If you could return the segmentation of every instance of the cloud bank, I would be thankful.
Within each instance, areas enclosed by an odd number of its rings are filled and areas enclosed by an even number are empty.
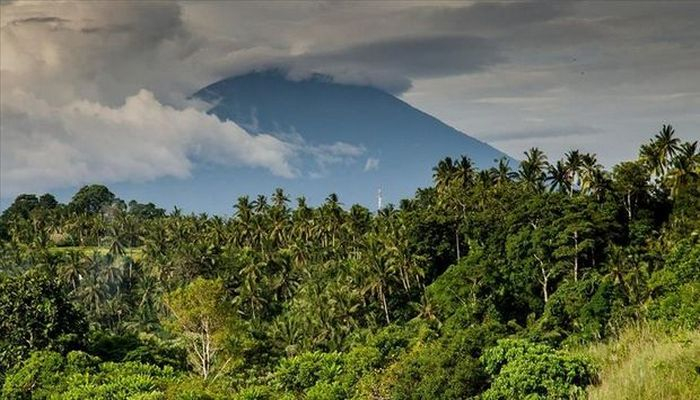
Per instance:
[[[232,122],[223,122],[204,112],[206,105],[191,101],[187,96],[202,85],[216,79],[216,64],[204,52],[218,52],[225,56],[229,42],[222,44],[193,32],[185,23],[180,5],[175,3],[144,3],[137,6],[120,2],[23,3],[3,4],[0,32],[2,42],[0,96],[0,197],[10,197],[26,191],[42,191],[94,182],[147,181],[168,176],[186,179],[198,165],[215,164],[266,169],[273,175],[292,178],[304,175],[302,158],[310,158],[316,165],[315,175],[326,170],[326,165],[350,161],[364,152],[363,148],[344,143],[316,145],[265,134],[250,134]]]
[[[189,176],[197,161],[227,165],[241,165],[268,169],[273,174],[291,178],[298,173],[291,163],[296,151],[295,147],[269,135],[251,135],[232,122],[224,122],[193,108],[177,109],[161,104],[150,91],[142,90],[118,107],[108,107],[99,103],[82,100],[55,106],[31,94],[16,92],[9,97],[13,100],[2,104],[3,125],[0,165],[3,172],[2,193],[43,190],[97,181],[145,181],[167,176],[184,178]]]

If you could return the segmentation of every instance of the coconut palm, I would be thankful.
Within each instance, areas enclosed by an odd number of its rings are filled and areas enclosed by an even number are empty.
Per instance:
[[[580,169],[579,175],[580,179],[580,187],[582,192],[586,193],[590,193],[591,186],[593,185],[594,178],[599,171],[601,171],[602,167],[598,162],[596,156],[589,153],[587,153],[581,156]]]
[[[555,191],[562,193],[570,193],[570,189],[572,185],[570,178],[569,170],[566,164],[560,159],[555,165],[550,165],[548,169],[548,173],[547,180],[550,184],[550,191],[554,192]]]
[[[580,171],[582,164],[582,158],[579,150],[570,150],[564,156],[566,168],[568,173],[569,187],[569,196],[573,195],[574,189],[580,187],[581,184],[580,179]]]
[[[446,188],[447,188],[454,178],[457,168],[451,157],[447,157],[439,161],[437,165],[433,169],[433,178],[436,188],[438,192],[442,192]]]
[[[496,185],[501,185],[511,181],[517,178],[518,174],[511,169],[509,164],[509,160],[505,157],[500,159],[497,166],[492,171],[493,178]]]
[[[659,132],[654,139],[655,144],[658,151],[659,163],[662,169],[662,173],[667,172],[670,163],[680,148],[680,138],[674,137],[675,131],[670,124],[666,125],[664,124]]]
[[[544,182],[546,177],[545,170],[549,164],[545,155],[539,148],[533,147],[524,153],[527,158],[521,162],[519,173],[520,180],[529,188],[537,192],[541,192],[544,188]]]
[[[465,156],[461,156],[458,162],[453,166],[455,167],[454,174],[454,178],[457,183],[461,188],[466,189],[470,187],[473,183],[475,178],[475,171],[473,163],[469,158]]]
[[[273,207],[286,210],[286,207],[290,200],[286,195],[283,189],[281,188],[276,188],[274,193],[272,197],[272,201]]]
[[[671,162],[668,177],[672,195],[676,196],[686,188],[692,182],[697,182],[700,175],[698,168],[700,164],[700,153],[698,153],[698,141],[690,143],[685,143],[680,146],[677,153]]]

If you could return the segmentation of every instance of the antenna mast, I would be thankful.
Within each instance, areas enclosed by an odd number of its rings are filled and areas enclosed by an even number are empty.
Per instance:
[[[380,211],[382,207],[382,192],[380,187],[377,192],[377,211]]]

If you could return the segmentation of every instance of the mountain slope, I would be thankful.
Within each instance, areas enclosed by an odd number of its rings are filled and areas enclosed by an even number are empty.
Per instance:
[[[194,96],[214,105],[209,111],[222,119],[232,120],[252,133],[270,133],[288,140],[302,140],[304,144],[322,151],[339,142],[363,149],[361,153],[332,162],[304,160],[303,165],[304,176],[298,179],[306,182],[304,188],[311,188],[312,196],[317,197],[332,192],[338,192],[346,203],[358,201],[366,205],[374,204],[377,188],[381,187],[391,201],[410,195],[419,187],[429,184],[431,167],[446,156],[468,155],[479,167],[490,167],[497,159],[508,156],[489,145],[470,137],[391,95],[375,88],[334,83],[321,75],[300,81],[288,80],[280,72],[259,72],[221,80],[200,90]],[[290,181],[287,186],[298,186]]]
[[[377,202],[377,190],[381,188],[385,205],[413,195],[417,188],[431,184],[431,168],[446,156],[469,155],[481,169],[492,166],[495,160],[506,155],[490,146],[466,135],[387,93],[371,87],[337,84],[322,76],[300,81],[287,80],[280,72],[260,72],[221,80],[198,91],[192,96],[209,102],[212,106],[209,112],[224,120],[232,120],[251,133],[270,133],[295,144],[299,150],[295,165],[300,174],[292,179],[272,175],[267,169],[229,166],[203,162],[196,165],[189,179],[166,177],[148,182],[109,183],[110,188],[121,198],[155,202],[169,210],[176,205],[187,212],[204,212],[231,215],[237,196],[248,195],[253,198],[260,194],[270,195],[277,187],[283,188],[290,198],[305,195],[310,204],[319,204],[331,193],[336,193],[346,207],[356,202],[375,210]],[[68,201],[77,188],[72,187],[56,191],[59,199]]]

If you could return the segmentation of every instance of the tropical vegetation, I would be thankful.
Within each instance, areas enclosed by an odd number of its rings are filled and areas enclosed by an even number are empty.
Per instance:
[[[230,217],[167,211],[153,204],[121,200],[104,185],[86,185],[65,205],[50,194],[18,196],[0,217],[0,391],[5,399],[578,399],[685,399],[700,398],[700,155],[697,142],[683,142],[668,124],[639,151],[639,157],[605,170],[594,155],[572,149],[559,160],[551,160],[538,148],[528,150],[519,166],[497,159],[493,168],[478,170],[467,157],[441,159],[434,169],[434,185],[417,190],[415,196],[374,212],[360,205],[346,205],[333,193],[319,206],[310,206],[302,196],[293,203],[284,191],[235,200]]]

